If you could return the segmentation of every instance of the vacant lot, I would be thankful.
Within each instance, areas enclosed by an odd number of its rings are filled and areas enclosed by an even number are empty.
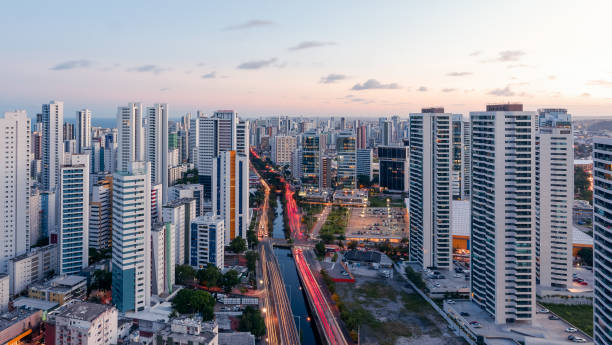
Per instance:
[[[565,320],[578,328],[592,337],[593,335],[593,305],[574,305],[552,304],[541,303],[542,305]]]
[[[395,281],[388,281],[380,282],[374,279],[368,280],[361,279],[356,285],[344,284],[337,284],[336,289],[346,307],[354,315],[358,315],[362,322],[360,332],[360,344],[401,345],[405,344],[418,345],[461,345],[466,344],[462,338],[456,336],[449,330],[445,321],[419,296],[402,287],[403,282]]]

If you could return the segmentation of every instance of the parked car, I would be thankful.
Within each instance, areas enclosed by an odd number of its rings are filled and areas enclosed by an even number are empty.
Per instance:
[[[575,338],[575,336],[574,335],[570,335],[566,338],[569,340],[574,340]]]
[[[466,312],[460,312],[460,315],[466,317],[470,316],[470,314]]]
[[[539,313],[549,313],[549,310],[545,308],[541,308],[543,309],[539,309],[538,312]]]
[[[457,303],[453,300],[447,300],[446,302],[449,304],[454,304]]]
[[[585,281],[579,282],[579,284],[583,286],[585,286],[589,284]]]
[[[560,318],[555,315],[551,315],[547,318],[550,320],[560,320]]]
[[[586,339],[579,337],[575,337],[573,340],[574,342],[579,343],[585,343],[587,342]]]
[[[565,332],[570,333],[576,333],[577,331],[577,329],[572,327],[568,328],[566,328]]]

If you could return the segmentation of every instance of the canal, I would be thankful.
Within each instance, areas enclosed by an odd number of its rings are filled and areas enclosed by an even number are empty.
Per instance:
[[[301,343],[305,345],[318,345],[322,344],[315,328],[315,324],[312,320],[311,312],[307,306],[307,302],[301,286],[294,260],[291,256],[291,251],[286,248],[278,248],[274,247],[274,252],[279,264],[287,294],[289,298],[296,325],[300,334]],[[285,238],[284,232],[283,215],[283,207],[279,197],[277,197],[276,215],[273,226],[273,238]]]

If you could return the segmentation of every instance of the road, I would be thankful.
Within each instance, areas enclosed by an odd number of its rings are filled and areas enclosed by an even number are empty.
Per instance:
[[[317,221],[313,227],[311,238],[316,239],[318,236],[319,232],[321,228],[325,222],[326,221],[331,209],[331,205],[326,205],[325,207],[319,216],[317,220]]]
[[[271,245],[267,240],[263,240],[259,246],[261,264],[263,272],[262,281],[268,297],[265,303],[265,320],[268,331],[268,344],[274,344],[287,345],[300,344],[299,335],[296,328],[292,311],[278,263],[275,256]]]

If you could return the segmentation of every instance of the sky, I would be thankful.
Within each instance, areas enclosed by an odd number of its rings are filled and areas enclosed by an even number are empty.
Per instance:
[[[172,118],[198,110],[210,113],[217,109],[234,109],[243,117],[275,115],[304,116],[404,116],[428,106],[444,106],[448,112],[461,113],[483,110],[486,103],[523,102],[527,111],[543,107],[564,107],[577,116],[612,116],[612,47],[610,43],[612,2],[608,1],[328,1],[201,1],[5,1],[0,4],[0,33],[0,112],[24,108],[32,116],[41,109],[41,104],[53,100],[65,101],[65,118],[73,117],[76,110],[89,107],[95,117],[115,117],[117,106],[138,101],[146,104],[169,103]]]

